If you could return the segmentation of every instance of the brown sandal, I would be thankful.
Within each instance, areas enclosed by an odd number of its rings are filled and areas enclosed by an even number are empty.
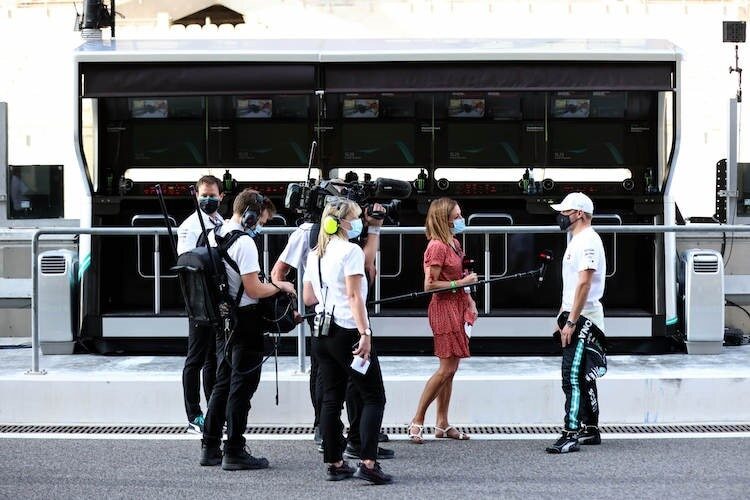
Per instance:
[[[467,440],[471,437],[465,433],[460,431],[453,426],[449,426],[445,429],[435,426],[435,437],[441,439]],[[451,435],[450,433],[451,429],[458,433]],[[439,431],[442,434],[437,435]]]

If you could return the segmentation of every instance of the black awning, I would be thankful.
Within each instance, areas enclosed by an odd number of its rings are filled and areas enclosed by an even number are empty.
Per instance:
[[[298,63],[294,64],[218,63],[206,63],[191,62],[187,63],[83,63],[80,68],[83,78],[82,97],[170,96],[189,95],[239,95],[251,93],[274,94],[289,94],[312,93],[316,88],[316,65]]]
[[[674,62],[586,62],[560,61],[556,62],[496,62],[488,63],[466,62],[434,63],[332,63],[323,67],[324,88],[328,92],[399,92],[454,91],[498,91],[505,90],[528,91],[584,90],[642,90],[665,91],[674,89]]]

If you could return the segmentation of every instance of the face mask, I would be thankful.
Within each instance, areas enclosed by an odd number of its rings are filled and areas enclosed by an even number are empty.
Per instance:
[[[263,226],[260,224],[256,224],[256,226],[252,228],[248,228],[246,231],[248,235],[252,238],[254,238],[261,234],[263,230]]]
[[[462,218],[458,218],[453,221],[453,226],[451,229],[452,234],[459,234],[463,232],[464,232],[466,226],[465,225],[465,220]]]
[[[210,215],[216,212],[219,206],[219,199],[215,197],[205,196],[201,196],[199,199],[199,205],[201,210],[206,214]]]
[[[559,226],[561,230],[566,231],[577,221],[581,219],[576,219],[571,222],[570,216],[561,214],[557,214],[557,221]]]
[[[347,232],[347,238],[351,240],[357,238],[361,234],[363,227],[363,223],[361,219],[355,219],[350,221],[351,227]]]

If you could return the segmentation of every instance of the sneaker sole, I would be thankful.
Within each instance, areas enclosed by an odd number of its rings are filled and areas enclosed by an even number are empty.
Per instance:
[[[574,452],[578,452],[580,449],[578,445],[574,446],[572,446],[565,451],[560,450],[556,448],[546,448],[546,452],[550,454],[562,454]]]
[[[270,467],[268,465],[256,466],[249,466],[242,464],[230,464],[226,465],[222,463],[222,469],[226,471],[252,470],[257,470],[266,469]]]
[[[595,439],[594,438],[587,440],[583,440],[579,439],[579,444],[582,445],[600,445],[601,443],[601,439]]]
[[[327,481],[339,481],[348,479],[352,477],[353,477],[353,473],[349,474],[335,475],[327,475],[326,480]]]
[[[207,460],[201,460],[200,463],[201,466],[217,466],[222,464],[222,460],[220,457],[219,459]]]
[[[359,473],[359,470],[358,470],[354,472],[353,477],[355,478],[364,480],[376,485],[382,485],[389,484],[393,482],[393,480],[387,481],[376,480],[372,478],[364,476]]]

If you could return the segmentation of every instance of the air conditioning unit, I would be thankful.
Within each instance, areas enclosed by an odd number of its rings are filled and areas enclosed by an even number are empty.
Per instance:
[[[77,330],[78,292],[77,282],[78,262],[77,252],[62,249],[42,252],[38,258],[38,290],[36,307],[37,311],[39,336],[41,348],[44,354],[72,354]]]
[[[683,252],[680,256],[680,270],[678,274],[682,303],[682,316],[688,354],[721,354],[724,335],[725,313],[724,282],[724,264],[721,254],[713,250],[691,249]]]

